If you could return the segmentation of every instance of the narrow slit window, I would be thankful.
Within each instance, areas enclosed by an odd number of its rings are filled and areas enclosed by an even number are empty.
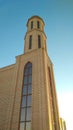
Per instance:
[[[32,47],[32,35],[30,35],[29,40],[29,49],[33,48]]]
[[[40,23],[41,22],[37,21],[37,28],[40,28]]]
[[[38,37],[38,48],[41,48],[41,38],[39,34]]]
[[[33,27],[33,20],[31,23],[31,30]]]

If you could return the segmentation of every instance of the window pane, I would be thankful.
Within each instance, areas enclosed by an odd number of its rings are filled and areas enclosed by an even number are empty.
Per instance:
[[[31,66],[28,70],[28,73],[31,74],[32,74],[32,70]]]
[[[24,84],[27,84],[27,76],[24,76]]]
[[[20,121],[25,121],[25,108],[22,108],[21,111],[21,116]]]
[[[24,83],[23,87],[27,87],[26,83],[25,85]]]
[[[23,96],[22,99],[22,107],[26,107],[26,96]]]
[[[26,119],[27,121],[31,120],[31,107],[28,107],[27,110]]]
[[[26,130],[31,130],[31,122],[26,122]]]
[[[22,123],[20,123],[20,130],[24,130],[24,122]]]
[[[32,87],[32,84],[28,84],[28,87]]]
[[[28,77],[28,83],[32,83],[32,76],[30,74]]]
[[[25,71],[24,75],[27,75],[28,73],[28,69],[25,69]]]
[[[27,87],[23,87],[23,95],[26,95],[27,93]]]
[[[30,95],[28,96],[27,97],[27,106],[31,106],[31,95]]]
[[[32,67],[32,64],[29,62],[26,67],[29,68],[27,67]]]
[[[28,94],[31,94],[32,92],[32,88],[29,84],[28,86]]]

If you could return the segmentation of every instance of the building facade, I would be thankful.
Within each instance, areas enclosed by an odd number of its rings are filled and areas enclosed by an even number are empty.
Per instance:
[[[29,17],[27,24],[27,31],[25,36],[24,49],[24,54],[20,55],[16,57],[16,63],[14,64],[0,69],[0,130],[60,130],[59,121],[59,114],[58,107],[56,90],[55,85],[53,69],[53,65],[49,57],[48,58],[46,43],[46,36],[44,30],[44,24],[45,26],[43,19],[38,16],[34,16],[30,18]]]

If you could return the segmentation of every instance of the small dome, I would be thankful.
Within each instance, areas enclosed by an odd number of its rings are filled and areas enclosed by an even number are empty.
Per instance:
[[[41,20],[42,20],[43,24],[45,25],[45,24],[42,18],[36,15],[31,17],[30,17],[27,22],[27,27],[29,22],[29,21],[35,18],[37,18]]]

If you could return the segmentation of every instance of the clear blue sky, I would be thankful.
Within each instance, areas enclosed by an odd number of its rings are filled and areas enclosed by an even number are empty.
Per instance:
[[[67,122],[67,126],[68,130],[72,129],[73,127],[72,125],[73,121],[73,116],[71,119],[71,115],[73,115],[72,109],[70,108],[73,108],[73,104],[69,104],[73,98],[72,93],[73,95],[73,0],[30,0],[32,1],[26,0],[0,0],[0,68],[1,68],[8,65],[16,63],[15,62],[15,56],[19,55],[23,53],[24,45],[24,38],[26,31],[27,30],[26,25],[28,18],[34,15],[38,15],[43,18],[43,19],[45,23],[45,32],[47,36],[47,42],[48,54],[50,57],[54,65],[54,69],[56,85],[57,91],[59,98],[60,112],[62,116]],[[69,115],[67,114],[66,116],[66,113],[69,113]],[[71,110],[72,114],[70,112]],[[70,120],[69,118],[70,115]],[[64,110],[65,108],[65,112]],[[63,116],[64,114],[64,118]]]

